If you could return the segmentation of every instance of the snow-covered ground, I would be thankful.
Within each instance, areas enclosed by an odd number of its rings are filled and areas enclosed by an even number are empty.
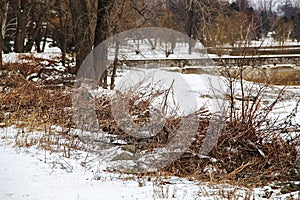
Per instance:
[[[98,158],[96,154],[78,151],[71,152],[70,158],[63,157],[60,153],[45,151],[36,146],[28,148],[23,148],[14,146],[16,135],[20,130],[14,127],[0,128],[0,155],[1,159],[0,164],[0,199],[5,200],[38,200],[42,199],[49,200],[55,199],[62,200],[115,200],[123,199],[130,200],[134,199],[138,200],[167,199],[190,200],[195,199],[202,200],[225,199],[226,195],[234,197],[234,199],[244,199],[247,197],[251,197],[255,199],[284,199],[288,197],[300,198],[298,192],[282,195],[279,194],[279,190],[271,189],[271,187],[255,188],[252,190],[236,186],[213,183],[205,183],[198,181],[187,180],[186,178],[170,177],[138,177],[134,175],[127,175],[116,173],[104,172],[105,164]],[[268,196],[272,191],[272,195]]]
[[[289,39],[282,44],[275,40],[272,36],[272,34],[276,34],[272,32],[269,33],[268,33],[267,37],[261,39],[257,41],[250,41],[249,47],[264,47],[281,46],[289,46],[300,45],[300,42],[296,41],[297,40],[293,41]]]
[[[22,199],[35,200],[43,199],[47,200],[58,199],[65,200],[70,199],[87,200],[102,199],[106,200],[115,199],[159,199],[163,197],[171,198],[173,195],[175,199],[194,199],[197,193],[199,186],[194,182],[174,177],[166,181],[170,182],[174,181],[176,184],[163,185],[155,184],[155,181],[150,181],[145,178],[138,178],[134,176],[117,174],[104,172],[105,164],[95,154],[87,152],[71,152],[72,156],[69,158],[64,157],[59,153],[44,151],[36,146],[29,148],[22,148],[14,146],[13,138],[17,138],[16,133],[20,131],[16,128],[10,127],[8,128],[2,128],[0,131],[1,140],[0,141],[0,199],[7,200],[13,199],[18,200]],[[38,135],[40,133],[32,133]]]
[[[195,199],[198,186],[192,182],[181,180],[176,184],[166,187],[162,186],[161,191],[155,191],[160,189],[159,186],[156,186],[146,180],[141,180],[142,184],[137,181],[128,181],[120,179],[116,175],[112,175],[103,172],[101,180],[95,180],[91,171],[87,171],[84,167],[78,166],[71,166],[73,171],[67,171],[56,167],[52,168],[55,164],[51,159],[45,163],[41,154],[37,151],[33,153],[28,150],[0,146],[0,153],[1,158],[0,167],[0,198],[3,200],[18,200],[22,199],[35,200],[50,200],[55,199],[60,200],[66,200],[70,199],[79,200],[98,200],[141,199],[158,199],[162,192],[165,197],[173,197],[179,199]]]
[[[224,192],[230,193],[237,199],[245,199],[246,195],[251,195],[256,199],[284,199],[290,196],[295,198],[299,198],[298,192],[284,195],[279,194],[279,190],[274,190],[269,187],[257,188],[252,190],[240,187],[228,185],[223,185],[215,183],[204,183],[176,177],[158,178],[152,177],[150,182],[147,177],[141,178],[134,175],[128,175],[106,172],[107,163],[96,153],[77,150],[70,152],[70,158],[66,158],[62,152],[52,152],[43,150],[39,145],[34,145],[29,148],[16,146],[15,144],[22,130],[14,127],[0,128],[0,199],[7,200],[13,199],[17,200],[22,199],[26,199],[30,200],[37,199],[60,199],[93,200],[99,199],[103,200],[120,199],[184,199],[188,200],[195,199],[222,199]],[[287,89],[286,96],[286,100],[280,103],[274,110],[274,116],[278,116],[287,115],[295,107],[296,101],[299,97],[299,87],[292,87]],[[203,103],[209,100],[203,97],[210,92],[201,81],[206,75],[186,74],[183,75],[189,84],[192,90],[190,92],[198,97],[198,101]],[[267,99],[272,99],[281,88],[282,87],[275,87],[270,91],[266,94]],[[36,137],[42,137],[44,132],[29,132],[27,136]],[[300,116],[297,112],[296,119],[297,124],[300,120]],[[271,191],[274,193],[270,196],[266,195]],[[254,84],[246,82],[249,86]]]
[[[139,177],[135,175],[126,175],[118,173],[106,172],[107,165],[97,153],[78,150],[73,150],[68,158],[61,152],[56,152],[46,151],[37,144],[28,148],[15,145],[19,135],[23,131],[15,127],[0,128],[0,199],[7,200],[18,200],[22,199],[27,200],[42,199],[93,200],[99,199],[103,200],[120,199],[184,199],[188,200],[195,199],[220,199],[224,198],[224,193],[231,193],[235,199],[245,199],[247,195],[255,199],[285,199],[289,197],[300,198],[300,194],[296,192],[284,195],[279,194],[279,190],[274,190],[269,187],[250,189],[229,185],[223,185],[216,183],[206,183],[175,177]],[[189,94],[195,95],[200,105],[206,104],[210,99],[206,99],[210,94],[212,88],[220,87],[218,80],[223,80],[217,77],[217,81],[209,82],[213,85],[207,85],[203,84],[203,80],[212,80],[210,76],[195,74],[181,74],[189,86]],[[295,107],[300,97],[300,87],[287,87],[286,98],[275,107],[273,114],[274,118],[288,115]],[[144,54],[136,54],[134,47],[131,52],[124,52],[128,57],[125,59],[145,59],[145,54],[148,59],[155,54],[155,58],[166,58],[165,49],[161,49],[159,52],[152,52]],[[179,44],[176,48],[177,53],[169,56],[170,59],[179,58],[186,58],[188,49],[187,44]],[[46,58],[52,58],[60,55],[59,50],[48,48],[47,52],[43,54],[34,54],[39,57]],[[4,62],[20,62],[17,54],[4,55]],[[268,91],[265,98],[271,100],[282,87],[273,86],[273,90]],[[28,136],[37,137],[42,137],[44,133],[40,132],[27,132]],[[294,123],[300,123],[300,114],[296,113],[295,119]],[[199,54],[196,53],[187,58],[198,58]],[[253,83],[245,83],[248,84],[253,86]],[[273,193],[267,196],[272,191]],[[213,83],[217,84],[215,87]]]

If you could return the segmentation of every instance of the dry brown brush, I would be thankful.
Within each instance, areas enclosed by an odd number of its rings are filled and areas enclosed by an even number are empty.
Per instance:
[[[281,101],[284,90],[279,91],[276,97],[271,99],[265,99],[268,89],[268,85],[261,85],[257,87],[246,85],[243,79],[236,79],[236,77],[228,77],[229,94],[226,96],[229,103],[229,109],[224,129],[214,149],[205,157],[199,153],[209,125],[210,115],[206,109],[201,109],[193,114],[197,116],[199,126],[189,150],[162,171],[171,174],[196,178],[201,180],[220,181],[228,181],[232,183],[248,185],[262,185],[274,181],[282,181],[299,180],[299,174],[294,170],[297,154],[296,149],[299,145],[299,134],[294,137],[283,137],[283,134],[290,134],[291,130],[294,134],[300,128],[294,126],[291,121],[297,112],[297,107],[286,120],[280,122],[270,116],[277,103]],[[60,88],[51,89],[43,87],[39,84],[28,80],[14,70],[3,70],[1,74],[1,84],[0,103],[1,107],[0,118],[2,126],[16,125],[34,130],[38,129],[46,131],[40,142],[45,149],[53,149],[58,146],[64,149],[63,153],[66,157],[70,156],[71,149],[79,148],[78,145],[84,141],[70,133],[71,128],[74,128],[72,117],[72,107],[71,94],[68,89]],[[128,134],[117,124],[111,111],[113,96],[105,94],[95,98],[95,107],[99,123],[103,132],[116,136],[130,144],[140,151],[146,150],[151,152],[153,148],[166,146],[175,135],[180,122],[184,117],[174,113],[165,117],[165,122],[156,135],[146,138],[136,138]],[[162,105],[167,104],[166,98],[172,94],[172,88],[166,89],[159,89],[152,87],[139,85],[126,93],[118,94],[129,100],[130,119],[140,126],[148,124],[151,117],[151,105],[158,99],[162,99]],[[65,128],[63,132],[50,129],[53,124]],[[23,146],[29,146],[39,143],[32,140],[18,145]],[[244,89],[237,91],[234,86],[238,84]],[[66,141],[62,144],[60,140]]]
[[[277,90],[275,94],[269,92],[272,91],[270,86],[265,84],[259,84],[246,82],[243,77],[243,72],[246,67],[241,64],[237,71],[240,73],[233,74],[229,72],[229,67],[225,72],[228,86],[228,90],[225,96],[228,105],[227,119],[223,130],[216,145],[206,158],[199,154],[203,140],[206,135],[206,129],[200,126],[198,134],[189,151],[167,169],[178,175],[196,177],[201,180],[220,181],[224,181],[237,184],[261,186],[274,181],[284,181],[299,180],[299,170],[297,171],[295,165],[298,153],[297,149],[300,145],[300,141],[299,126],[293,122],[296,113],[298,109],[298,103],[293,111],[284,120],[280,120],[273,114],[272,114],[278,104],[283,101],[285,88]],[[205,121],[201,120],[202,124]]]
[[[39,127],[44,124],[53,125],[60,125],[65,126],[71,123],[72,119],[70,114],[71,100],[70,92],[65,91],[61,88],[53,89],[46,89],[43,85],[28,80],[14,68],[16,64],[8,65],[9,70],[5,70],[1,71],[1,90],[0,97],[1,113],[0,118],[3,124],[10,125],[15,124],[19,126]]]

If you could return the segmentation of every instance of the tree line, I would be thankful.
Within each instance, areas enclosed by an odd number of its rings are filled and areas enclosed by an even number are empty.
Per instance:
[[[75,53],[77,69],[91,50],[111,35],[127,30],[135,28],[154,26],[170,28],[182,32],[195,39],[201,41],[204,45],[213,47],[226,44],[234,45],[238,41],[257,40],[265,36],[268,32],[273,32],[273,37],[283,44],[289,38],[300,42],[300,1],[286,0],[274,11],[276,0],[259,0],[255,8],[250,6],[248,0],[237,0],[231,3],[225,0],[95,0],[0,0],[0,24],[1,30],[0,45],[4,53],[15,52],[19,53],[30,52],[34,49],[38,52],[43,52],[46,44],[51,38],[51,45],[59,47],[62,53],[62,61],[65,66],[67,53]]]

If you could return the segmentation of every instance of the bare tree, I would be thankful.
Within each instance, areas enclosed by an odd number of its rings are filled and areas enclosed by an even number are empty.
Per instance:
[[[24,46],[26,35],[26,30],[28,11],[28,0],[21,0],[19,1],[15,0],[11,0],[11,3],[12,7],[16,14],[17,20],[17,26],[15,36],[14,47],[14,51],[18,53],[20,53],[24,52]]]
[[[30,52],[35,42],[35,44],[37,52],[42,52],[43,50],[41,47],[41,42],[46,30],[45,29],[44,22],[46,21],[49,9],[50,5],[49,7],[50,2],[45,1],[43,2],[35,0],[31,0],[30,5],[28,9],[28,14],[29,18],[27,28],[27,35],[28,35],[26,44],[24,48],[24,52]]]
[[[0,70],[2,67],[2,39],[3,37],[2,32],[1,30],[0,37]],[[1,8],[0,15],[0,27],[2,31],[2,22],[3,16],[2,18],[3,14],[2,10]]]
[[[270,31],[271,31],[274,25],[276,18],[276,14],[274,10],[275,5],[276,7],[276,2],[273,0],[265,1],[267,0],[260,0],[258,3],[258,11],[260,12],[261,30],[262,34],[266,34]]]
[[[97,19],[96,27],[95,32],[94,47],[98,46],[99,44],[109,37],[110,32],[109,23],[109,16],[114,4],[114,0],[98,0]],[[96,72],[98,67],[99,68],[98,64],[100,64],[104,65],[105,63],[101,61],[107,60],[106,59],[107,53],[107,49],[105,46],[101,51],[101,55],[96,54],[95,56],[94,54],[94,69]],[[98,84],[104,88],[108,88],[107,82],[108,72],[109,71],[105,70],[102,75]],[[106,68],[106,66],[101,66],[102,68]]]
[[[206,31],[206,27],[211,24],[212,16],[213,14],[217,14],[219,5],[219,1],[203,0],[202,1],[196,0],[179,0],[181,1],[173,0],[168,0],[167,3],[168,6],[172,11],[175,17],[179,21],[183,24],[185,32],[188,36],[194,39],[198,38],[203,39]],[[192,44],[193,43],[189,42],[189,52],[191,53]]]
[[[88,1],[84,0],[70,0],[70,8],[72,16],[72,20],[74,32],[74,38],[76,42],[75,46],[76,58],[76,69],[78,70],[81,65],[86,57],[91,51],[93,47],[94,41],[94,33],[92,21],[93,14],[89,5]]]
[[[74,31],[72,29],[71,15],[70,8],[68,0],[56,0],[55,4],[53,5],[53,9],[55,13],[55,16],[50,18],[50,20],[48,20],[49,25],[49,29],[50,29],[52,33],[52,38],[55,46],[56,45],[61,50],[62,54],[62,65],[66,67],[66,59],[67,51],[71,51],[72,47],[72,41],[74,41],[73,35]]]
[[[283,12],[283,16],[279,19],[277,23],[277,27],[284,21],[290,24],[292,30],[289,33],[287,39],[290,37],[294,40],[295,39],[300,42],[300,2],[298,1],[293,1],[286,0],[280,7],[281,11]]]
[[[80,66],[88,55],[92,51],[93,47],[97,47],[101,43],[110,36],[109,17],[115,1],[107,0],[99,0],[95,2],[82,0],[70,0],[70,5],[72,16],[73,25],[75,42],[76,62],[76,69],[78,70]],[[106,69],[104,72],[100,71],[107,68],[106,64],[107,48],[108,47],[104,46],[100,49],[98,48],[93,51],[93,58],[89,57],[89,66],[86,73],[88,77],[99,81],[99,85],[107,89],[107,79],[108,73]],[[103,77],[96,77],[100,74]]]
[[[95,32],[95,36],[94,45],[95,47],[103,41],[109,37],[109,32],[110,34],[109,27],[109,19],[110,13],[113,7],[115,0],[98,0],[97,18],[97,22]]]
[[[298,14],[293,18],[292,22],[293,20],[293,30],[292,35],[293,39],[297,40],[297,42],[300,42],[300,14]],[[298,12],[300,13],[300,8],[298,8]]]
[[[8,0],[2,0],[0,3],[0,70],[2,67],[2,59],[3,43],[3,39],[5,27],[6,19],[8,4]]]

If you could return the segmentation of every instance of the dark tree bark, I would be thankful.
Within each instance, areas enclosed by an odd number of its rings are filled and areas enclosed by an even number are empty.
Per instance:
[[[35,42],[36,48],[38,53],[42,52],[40,45],[43,35],[43,23],[46,19],[47,11],[47,6],[41,2],[37,2],[36,0],[31,2],[31,9],[29,13],[31,19],[28,33],[28,40],[24,48],[24,52],[30,52]]]
[[[56,0],[53,8],[56,13],[57,16],[55,17],[56,21],[48,23],[45,32],[44,30],[44,35],[47,35],[47,32],[52,32],[52,38],[55,45],[61,50],[62,54],[62,59],[61,61],[63,66],[68,67],[69,67],[66,62],[67,60],[67,53],[70,52],[74,53],[75,42],[74,33],[75,29],[73,29],[72,14],[70,8],[69,0]],[[73,71],[70,68],[69,71]]]
[[[20,3],[20,4],[16,2],[15,3],[13,6],[16,11],[17,9],[17,26],[15,38],[14,45],[14,51],[18,53],[20,53],[24,52],[24,45],[26,34],[25,33],[26,26],[27,8],[28,8],[26,4],[27,4],[27,0],[21,0]]]
[[[9,2],[8,0],[2,0],[0,3],[0,15],[2,18],[2,20],[0,20],[0,23],[3,23],[0,26],[0,30],[1,34],[0,37],[1,43],[0,48],[2,51],[0,52],[2,56],[2,52],[7,53],[11,52],[11,50],[8,44],[7,43],[9,42],[5,42],[4,38],[5,36],[5,29],[4,27],[6,26],[8,10]]]
[[[74,32],[75,45],[76,61],[76,71],[79,69],[84,60],[91,51],[93,46],[94,40],[94,32],[92,29],[92,23],[89,15],[93,14],[89,11],[88,6],[88,4],[86,0],[70,0],[70,6],[72,17],[73,26]]]
[[[59,21],[59,27],[60,25],[58,32],[61,37],[61,44],[59,46],[62,52],[62,65],[65,66],[66,64],[67,45],[67,38],[66,21],[64,24],[64,15],[62,11],[63,9],[62,5],[60,0],[57,1]]]
[[[94,45],[95,47],[109,37],[109,26],[108,17],[110,12],[113,7],[114,3],[114,0],[98,0],[97,18],[97,22],[95,32],[95,36]]]
[[[94,47],[96,47],[101,43],[108,38],[110,33],[109,28],[109,23],[108,19],[110,12],[113,7],[114,3],[114,0],[98,0],[97,19],[95,34]],[[100,77],[101,76],[98,84],[104,88],[107,88],[108,86],[107,84],[108,72],[105,65],[106,65],[107,49],[107,48],[104,43],[103,46],[100,51],[95,51],[94,54],[94,67],[95,71],[100,73]]]
[[[113,90],[115,86],[115,78],[116,76],[118,63],[119,49],[120,44],[119,41],[116,41],[115,57],[114,59],[112,73],[111,78],[111,82],[110,89]]]
[[[3,24],[3,22],[5,23],[5,19],[7,14],[7,10],[8,2],[6,0],[2,0],[0,3],[0,71],[2,68],[3,64],[2,55],[2,51],[5,49],[3,41],[3,31],[2,33],[3,27],[6,24]]]
[[[74,34],[76,45],[75,44],[76,60],[76,66],[77,72],[83,62],[90,62],[84,64],[88,66],[84,72],[80,71],[79,73],[84,73],[83,75],[87,78],[93,79],[99,83],[102,87],[107,88],[107,75],[108,73],[106,69],[107,59],[107,46],[102,44],[102,48],[96,48],[102,42],[109,37],[109,14],[114,4],[114,0],[97,0],[97,9],[95,9],[96,14],[92,12],[93,8],[89,8],[91,2],[84,0],[70,0],[70,7],[72,16],[73,24]],[[93,51],[93,55],[89,57],[89,59],[85,61],[85,59],[89,54],[94,46],[96,49]],[[95,20],[95,15],[97,21],[93,21],[93,16]],[[92,24],[94,22],[97,24]]]
[[[0,12],[0,31],[1,29],[0,34],[0,71],[2,68],[2,62],[3,64],[2,59],[2,36],[3,38],[2,31],[2,19],[3,13],[1,9]]]

